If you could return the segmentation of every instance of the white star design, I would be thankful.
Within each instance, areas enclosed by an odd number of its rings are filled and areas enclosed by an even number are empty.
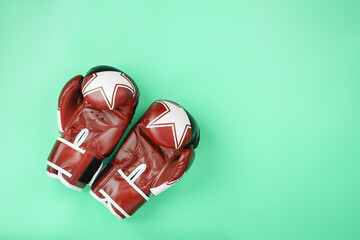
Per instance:
[[[167,101],[157,101],[164,105],[166,110],[147,125],[146,128],[168,127],[172,127],[173,136],[176,149],[180,147],[183,142],[188,129],[191,129],[190,121],[184,109],[181,107],[171,102]]]
[[[112,71],[103,71],[105,72],[94,73],[92,77],[85,85],[82,90],[84,96],[92,93],[98,91],[100,91],[102,95],[110,110],[113,110],[115,103],[115,98],[118,88],[128,88],[132,93],[134,97],[135,93],[135,88],[131,81],[124,74],[120,72]]]

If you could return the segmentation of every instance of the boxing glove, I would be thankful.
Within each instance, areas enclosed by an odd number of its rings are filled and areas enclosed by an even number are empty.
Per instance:
[[[124,133],[130,123],[137,105],[139,94],[138,88],[132,79],[124,73],[115,68],[107,66],[100,66],[92,68],[83,78],[81,75],[75,77],[68,82],[63,89],[60,95],[58,105],[58,127],[62,136],[58,138],[51,152],[47,162],[47,175],[51,177],[59,179],[64,185],[72,189],[80,191],[87,184],[91,185],[96,176],[100,171],[103,165],[102,161],[104,157],[110,154]]]
[[[96,179],[94,184],[91,189],[90,194],[96,199],[102,203],[119,219],[129,217],[149,199],[149,195],[158,195],[166,189],[170,187],[182,177],[191,165],[194,158],[194,150],[197,146],[200,138],[200,132],[196,122],[182,107],[171,101],[157,101],[152,104],[144,115],[131,130],[118,151],[114,160],[106,166]]]

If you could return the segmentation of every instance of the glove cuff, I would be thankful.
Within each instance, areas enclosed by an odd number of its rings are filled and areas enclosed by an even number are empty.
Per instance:
[[[58,178],[64,185],[72,189],[80,191],[87,184],[91,185],[96,177],[99,173],[102,167],[102,161],[94,157],[94,154],[88,152],[76,145],[70,142],[63,138],[58,137],[56,142],[47,162],[48,168],[47,175],[54,178]]]
[[[113,213],[118,219],[127,218],[129,217],[149,199],[148,195],[147,195],[137,186],[135,184],[129,176],[126,176],[124,172],[120,169],[112,172],[113,176],[104,184],[100,182],[96,184],[99,187],[93,187],[90,193],[95,199],[99,201]]]

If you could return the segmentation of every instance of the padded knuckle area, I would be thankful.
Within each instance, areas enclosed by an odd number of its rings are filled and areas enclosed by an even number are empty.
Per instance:
[[[179,105],[171,101],[165,100],[160,100],[162,101],[157,101],[152,104],[147,111],[144,117],[144,122],[146,126],[146,129],[151,139],[156,143],[161,146],[169,148],[178,149],[184,146],[190,142],[192,134],[192,130],[191,123],[187,114],[185,110]]]
[[[137,94],[137,88],[135,84],[132,79],[125,74],[121,72],[115,71],[104,71],[91,74],[85,77],[81,86],[83,95],[86,101],[90,103],[93,106],[98,109],[108,109],[112,110],[117,108],[128,103],[134,99]]]

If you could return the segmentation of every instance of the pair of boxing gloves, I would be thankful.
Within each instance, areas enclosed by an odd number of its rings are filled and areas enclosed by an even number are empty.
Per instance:
[[[131,121],[139,99],[139,91],[135,83],[129,76],[117,69],[107,66],[99,66],[90,70],[84,77],[80,75],[73,78],[66,84],[61,93],[58,105],[58,127],[62,136],[58,137],[47,161],[47,175],[60,180],[64,185],[72,189],[80,191],[87,185],[92,185],[90,192],[92,196],[105,205],[119,219],[129,217],[149,199],[149,195],[157,195],[170,187],[182,177],[191,165],[194,158],[194,150],[198,145],[200,133],[196,122],[190,114],[175,102],[163,100],[154,102],[130,131],[116,155],[114,160],[103,167],[103,159],[112,152],[123,135]]]

